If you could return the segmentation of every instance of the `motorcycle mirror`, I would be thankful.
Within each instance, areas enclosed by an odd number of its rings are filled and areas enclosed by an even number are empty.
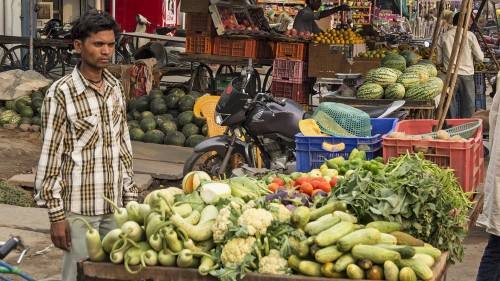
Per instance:
[[[427,41],[424,41],[424,47],[429,47],[430,45],[431,44]]]

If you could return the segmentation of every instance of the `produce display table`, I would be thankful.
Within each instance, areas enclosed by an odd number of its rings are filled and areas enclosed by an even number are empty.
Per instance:
[[[409,112],[407,119],[433,119],[434,115],[435,107],[434,100],[430,101],[424,101],[406,100],[404,105],[400,108],[410,111]],[[387,105],[391,104],[395,100],[373,99],[366,99],[344,98],[332,96],[325,96],[320,99],[320,102],[333,102],[340,103],[348,105],[355,107],[367,107],[374,106]]]
[[[77,263],[78,269],[78,273],[77,280],[82,281],[126,281],[137,280],[176,281],[189,281],[193,280],[200,281],[217,281],[218,279],[210,275],[204,276],[199,275],[197,269],[193,269],[170,267],[161,267],[157,266],[144,269],[137,275],[132,275],[127,272],[123,265],[117,265],[110,263],[101,263],[86,261],[81,261]],[[318,277],[308,277],[301,275],[284,276],[276,275],[251,274],[246,275],[243,280],[248,281],[321,281],[329,280],[348,281],[352,279],[337,279]],[[447,265],[446,261],[448,256],[448,252],[444,252],[432,268],[434,277],[429,281],[437,281],[442,279],[445,275],[447,269]]]

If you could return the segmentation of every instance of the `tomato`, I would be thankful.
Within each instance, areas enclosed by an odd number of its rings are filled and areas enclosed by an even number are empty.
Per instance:
[[[279,185],[280,186],[284,186],[284,182],[283,179],[279,178],[274,178],[271,183],[275,183]]]
[[[337,183],[339,179],[337,178],[339,177],[333,177],[330,181],[329,183],[331,187],[334,187]]]
[[[321,182],[326,182],[325,178],[323,177],[314,177],[313,180],[317,180]]]
[[[326,193],[330,193],[331,189],[331,188],[330,184],[326,182],[322,182],[318,187],[319,190],[322,190],[326,192]]]
[[[277,189],[281,187],[276,183],[271,183],[268,185],[268,189],[274,193],[274,191],[275,193]]]
[[[313,189],[317,189],[319,185],[321,182],[317,180],[313,180],[309,183],[312,185]]]
[[[304,193],[310,196],[311,196],[311,195],[313,191],[313,186],[309,183],[306,182],[301,185],[299,190]]]
[[[306,177],[299,177],[295,182],[296,185],[301,185],[306,182],[308,182],[308,178]]]

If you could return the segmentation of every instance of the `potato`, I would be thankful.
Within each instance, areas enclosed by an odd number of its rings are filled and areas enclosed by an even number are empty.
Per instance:
[[[451,136],[450,135],[447,131],[441,130],[440,129],[437,133],[437,139],[442,140],[450,140]]]
[[[403,138],[407,135],[403,132],[396,132],[394,131],[390,133],[389,136],[391,138]]]
[[[415,153],[421,152],[425,154],[429,153],[429,148],[427,147],[415,146],[413,150],[415,151],[413,152],[417,152]]]
[[[435,139],[431,136],[426,136],[422,139],[425,140],[433,140]]]

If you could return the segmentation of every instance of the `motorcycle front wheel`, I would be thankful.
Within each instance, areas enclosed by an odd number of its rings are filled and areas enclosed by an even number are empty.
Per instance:
[[[223,161],[225,155],[219,154],[215,151],[209,151],[205,152],[194,152],[189,156],[184,165],[183,174],[184,176],[188,173],[192,171],[203,171],[210,175],[211,178],[217,178],[222,175],[226,174],[226,177],[230,177],[232,173],[232,170],[242,166],[242,165],[246,163],[244,156],[238,153],[233,153],[226,167],[225,171],[220,171],[220,167]]]

